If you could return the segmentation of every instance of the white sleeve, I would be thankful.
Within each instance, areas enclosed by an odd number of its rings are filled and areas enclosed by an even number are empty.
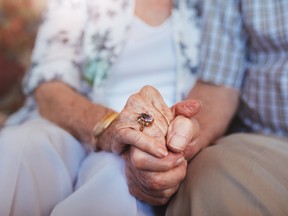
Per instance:
[[[34,49],[32,55],[32,60],[30,69],[26,73],[23,84],[25,94],[31,94],[39,84],[55,80],[59,80],[79,91],[80,90],[82,73],[81,71],[82,55],[82,41],[86,19],[86,0],[49,0],[47,10],[44,14],[42,23],[39,28]]]

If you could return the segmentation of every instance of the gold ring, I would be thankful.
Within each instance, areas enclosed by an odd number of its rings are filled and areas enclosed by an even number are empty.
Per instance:
[[[141,113],[140,115],[139,113],[139,117],[138,115],[137,121],[140,125],[140,131],[143,131],[144,129],[144,127],[149,127],[153,124],[154,120],[153,116],[147,113]]]

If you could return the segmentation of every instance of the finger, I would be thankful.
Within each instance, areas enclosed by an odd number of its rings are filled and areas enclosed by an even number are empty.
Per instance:
[[[148,128],[153,128],[153,131],[156,125],[161,131],[162,132],[162,136],[166,136],[168,126],[167,125],[167,121],[164,116],[159,112],[157,108],[154,107],[153,102],[152,100],[156,100],[154,99],[162,96],[155,92],[157,91],[151,90],[147,91],[148,87],[144,88],[140,91],[141,93],[131,95],[128,100],[124,108],[121,112],[123,117],[124,116],[125,116],[125,120],[128,121],[137,123],[137,128],[139,129],[140,128],[140,124],[138,122],[138,118],[142,112],[143,113],[144,113],[152,116],[154,120],[152,127],[145,127],[145,129]],[[154,136],[154,132],[150,133],[149,134],[149,135]],[[170,110],[168,112],[172,113]]]
[[[145,86],[139,91],[140,95],[144,97],[149,99],[152,103],[153,107],[157,110],[162,117],[162,118],[165,122],[168,126],[173,119],[173,114],[171,111],[171,110],[166,104],[163,98],[159,92],[158,90],[151,86]]]
[[[128,167],[132,170],[136,177],[138,182],[145,188],[146,192],[150,194],[150,195],[161,194],[160,190],[161,191],[171,188],[175,186],[181,182],[185,178],[186,172],[187,163],[188,162],[184,161],[178,166],[173,168],[166,172],[153,172],[140,170],[133,166],[130,159],[130,162],[127,162],[126,167]]]
[[[167,203],[172,195],[176,192],[179,186],[174,189],[175,188],[169,189],[168,189],[166,193],[164,192],[162,192],[166,194],[165,196],[161,196],[159,195],[155,197],[155,196],[150,195],[147,193],[145,188],[138,182],[134,172],[130,168],[126,168],[126,177],[128,181],[128,186],[130,194],[134,196],[138,199],[145,202],[155,206],[158,205],[163,205]]]
[[[192,117],[200,111],[202,105],[201,101],[192,99],[189,99],[185,100],[175,104],[175,105],[171,107],[172,112],[174,115],[175,116],[182,115],[188,118],[190,118]]]
[[[177,154],[170,152],[169,151],[167,156],[163,158],[157,158],[140,150],[140,149],[132,147],[130,151],[131,162],[136,169],[144,171],[157,172],[165,172],[170,170],[177,166],[179,166],[185,159],[182,154]]]
[[[127,145],[131,145],[136,146],[142,150],[152,154],[157,157],[164,157],[167,153],[166,145],[166,141],[165,137],[159,127],[153,124],[149,127],[145,127],[145,131],[140,131],[140,126],[137,120],[139,115],[134,113],[130,114],[126,109],[123,109],[120,114],[119,118],[113,123],[114,129],[110,135],[114,137],[113,142],[111,144],[113,152],[120,153],[125,149],[126,149]]]
[[[181,153],[179,152],[183,152],[188,144],[189,143],[195,138],[199,136],[199,126],[198,122],[194,119],[185,118],[184,116],[177,116],[172,122],[168,129],[167,138],[167,146],[171,151]]]
[[[123,145],[127,145],[128,144],[135,147],[156,157],[161,158],[167,156],[168,154],[167,148],[160,142],[156,139],[146,134],[136,130],[132,130],[128,128],[123,129],[119,131],[119,136]]]
[[[147,187],[141,183],[138,179],[136,172],[128,166],[126,166],[126,175],[128,182],[129,192],[138,199],[153,205],[162,205],[166,204],[173,195],[178,190],[180,183],[177,184],[169,188],[168,188],[161,190],[156,190],[152,187]]]
[[[127,119],[129,118],[131,120],[128,122],[124,122],[120,123],[116,126],[118,131],[120,131],[124,128],[139,131],[158,140],[164,146],[166,145],[166,141],[165,137],[166,135],[166,131],[164,136],[163,132],[159,126],[159,122],[157,118],[155,118],[152,116],[154,118],[154,122],[149,126],[142,127],[143,127],[143,131],[141,131],[141,125],[138,121],[139,115],[140,114],[134,114],[132,113]]]

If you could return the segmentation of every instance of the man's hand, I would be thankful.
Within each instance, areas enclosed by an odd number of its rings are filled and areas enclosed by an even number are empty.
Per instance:
[[[130,193],[136,197],[140,200],[144,201],[152,205],[163,205],[167,203],[171,197],[178,189],[180,185],[186,174],[187,163],[182,154],[177,154],[170,152],[166,157],[162,158],[157,158],[142,151],[134,147],[131,147],[130,150],[124,153],[123,156],[126,162],[126,175],[129,189]]]
[[[176,153],[182,153],[186,160],[190,160],[201,150],[201,146],[198,141],[200,133],[200,127],[197,120],[193,117],[201,110],[201,102],[193,99],[189,99],[178,103],[174,105],[171,109],[173,113],[174,120],[171,123],[168,129],[166,140],[168,149]]]
[[[201,150],[201,146],[199,146],[197,140],[198,142],[199,137],[200,129],[198,122],[193,118],[187,118],[183,116],[177,116],[172,122],[168,129],[167,138],[167,146],[169,150],[175,153],[180,153],[184,156],[186,160],[190,160],[191,159]]]

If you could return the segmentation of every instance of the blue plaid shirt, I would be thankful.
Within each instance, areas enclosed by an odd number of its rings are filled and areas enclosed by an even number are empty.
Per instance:
[[[200,67],[199,79],[208,82],[235,88],[241,92],[241,103],[237,115],[241,122],[241,130],[266,134],[275,134],[281,136],[288,136],[288,0],[202,0],[203,26],[204,30],[201,44]]]

